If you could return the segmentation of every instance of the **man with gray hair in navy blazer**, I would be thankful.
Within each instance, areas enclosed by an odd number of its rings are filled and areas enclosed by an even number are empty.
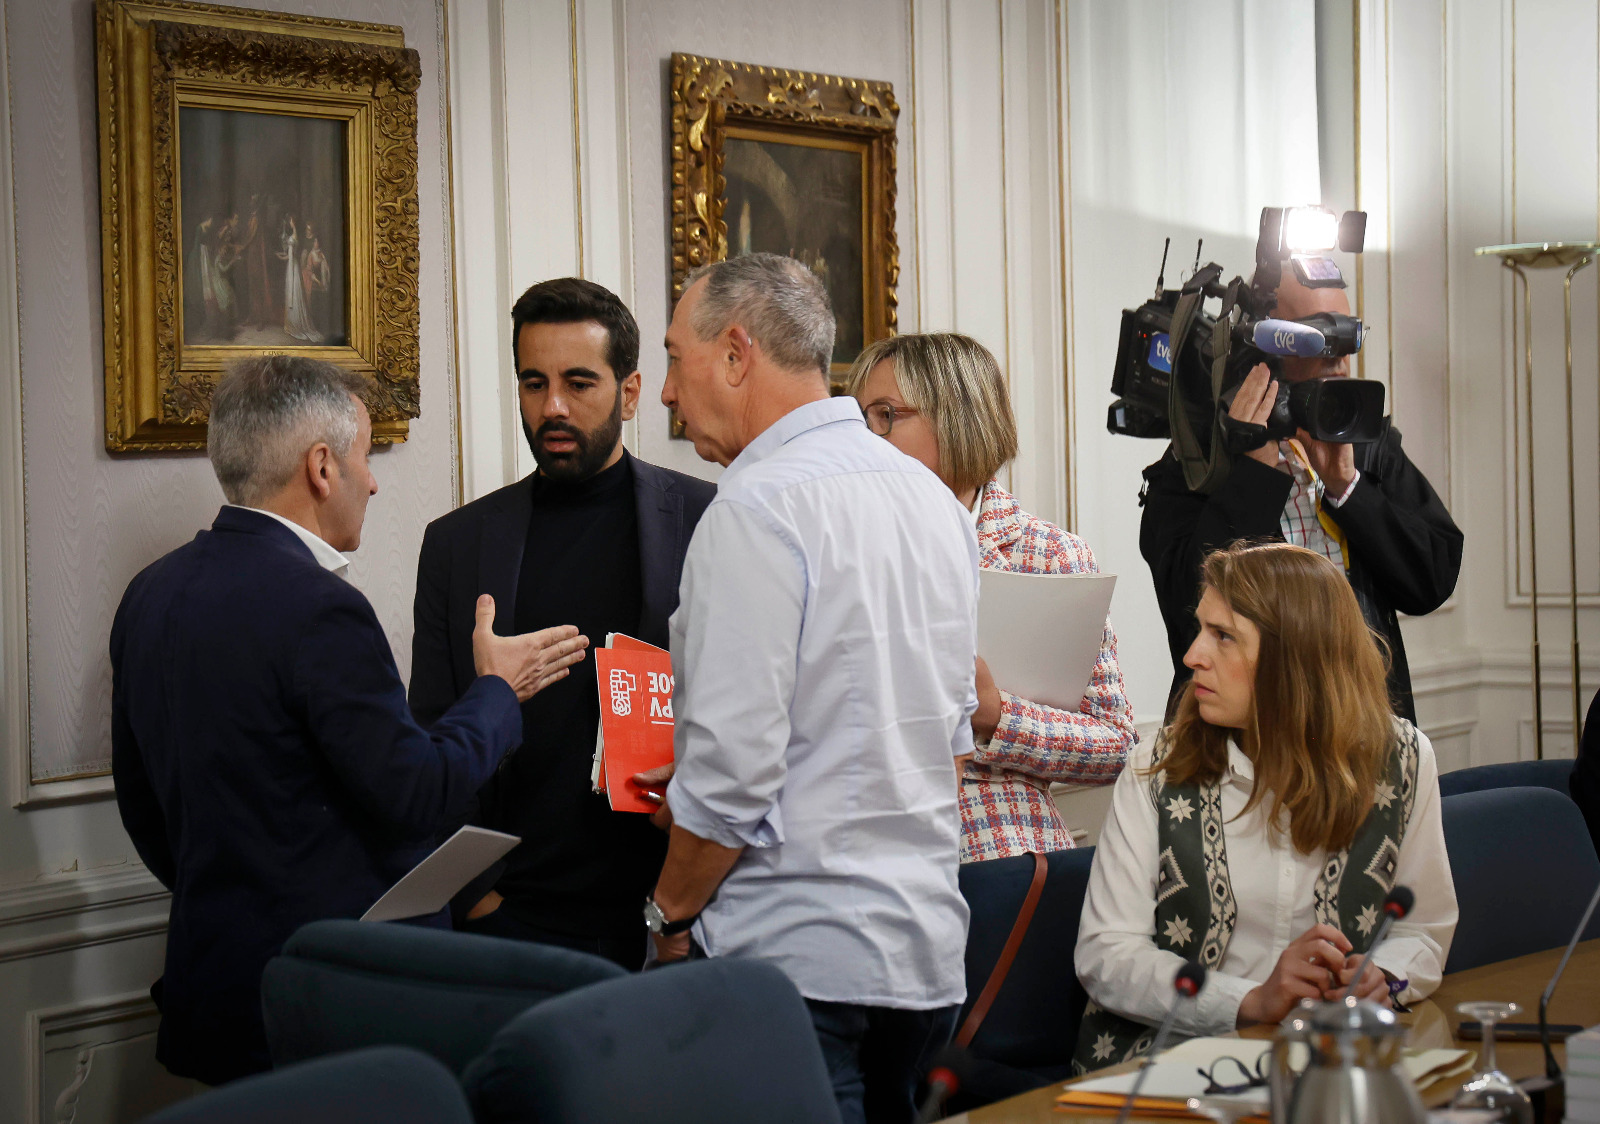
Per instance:
[[[494,635],[492,598],[481,599],[471,644],[475,681],[427,731],[412,718],[389,644],[369,601],[343,578],[377,485],[368,465],[371,427],[361,378],[325,362],[267,355],[239,363],[214,392],[207,450],[227,501],[210,529],[150,565],[129,584],[109,638],[113,673],[113,771],[121,818],[142,860],[173,893],[164,976],[152,990],[162,1013],[156,1056],[174,1073],[213,1085],[270,1067],[259,994],[263,967],[297,928],[313,919],[357,917],[427,852],[438,830],[463,814],[473,794],[522,738],[520,703],[567,674],[588,643],[570,625],[507,638]]]

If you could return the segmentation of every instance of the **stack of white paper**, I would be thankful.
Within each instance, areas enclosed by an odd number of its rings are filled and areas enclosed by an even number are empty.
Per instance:
[[[1567,1038],[1565,1045],[1567,1061],[1565,1081],[1566,1115],[1567,1124],[1600,1124],[1600,1025]]]
[[[1099,651],[1116,577],[1108,574],[1035,575],[985,570],[980,575],[978,653],[988,665],[997,686],[1027,700],[1059,709],[1077,711],[1088,687]]]

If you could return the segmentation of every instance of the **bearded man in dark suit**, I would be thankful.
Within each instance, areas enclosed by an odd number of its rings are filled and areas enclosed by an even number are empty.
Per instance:
[[[493,594],[501,630],[545,627],[538,622],[570,621],[599,646],[615,631],[665,648],[684,558],[693,529],[716,492],[713,484],[637,460],[623,447],[622,427],[637,411],[641,385],[638,326],[622,301],[600,285],[567,277],[531,286],[514,305],[512,335],[523,425],[538,471],[434,521],[425,534],[418,570],[410,702],[422,722],[434,721],[469,687],[473,606],[481,593]],[[665,857],[666,838],[644,815],[611,811],[606,797],[592,791],[591,772],[600,709],[596,678],[578,674],[523,706],[523,746],[484,789],[474,823],[520,836],[523,842],[458,899],[457,924],[465,930],[558,945],[603,955],[631,969],[640,966],[647,946],[640,911]],[[639,778],[659,794],[669,773]]]

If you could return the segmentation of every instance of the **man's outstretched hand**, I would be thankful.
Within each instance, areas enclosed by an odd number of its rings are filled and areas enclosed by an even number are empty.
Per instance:
[[[495,675],[504,679],[514,690],[519,701],[524,702],[546,687],[567,675],[571,666],[582,660],[589,642],[573,625],[557,626],[530,633],[507,637],[497,636],[493,630],[495,606],[492,596],[485,594],[479,597],[476,607],[476,622],[472,637],[475,669],[478,675]]]

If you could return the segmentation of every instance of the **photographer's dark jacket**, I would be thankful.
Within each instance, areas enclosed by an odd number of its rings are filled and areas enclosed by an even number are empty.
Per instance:
[[[1464,537],[1426,478],[1402,451],[1400,432],[1390,426],[1375,443],[1355,445],[1354,457],[1360,478],[1342,505],[1324,509],[1345,534],[1349,552],[1348,577],[1366,620],[1388,643],[1391,654],[1389,688],[1397,715],[1415,721],[1410,676],[1396,613],[1424,615],[1438,608],[1453,593],[1460,567]],[[1227,479],[1211,496],[1190,492],[1170,446],[1161,459],[1146,469],[1140,549],[1151,569],[1175,667],[1173,695],[1190,676],[1182,661],[1197,632],[1194,613],[1198,600],[1201,562],[1208,553],[1241,540],[1284,541],[1279,521],[1295,482],[1291,476],[1244,455],[1236,456]]]

